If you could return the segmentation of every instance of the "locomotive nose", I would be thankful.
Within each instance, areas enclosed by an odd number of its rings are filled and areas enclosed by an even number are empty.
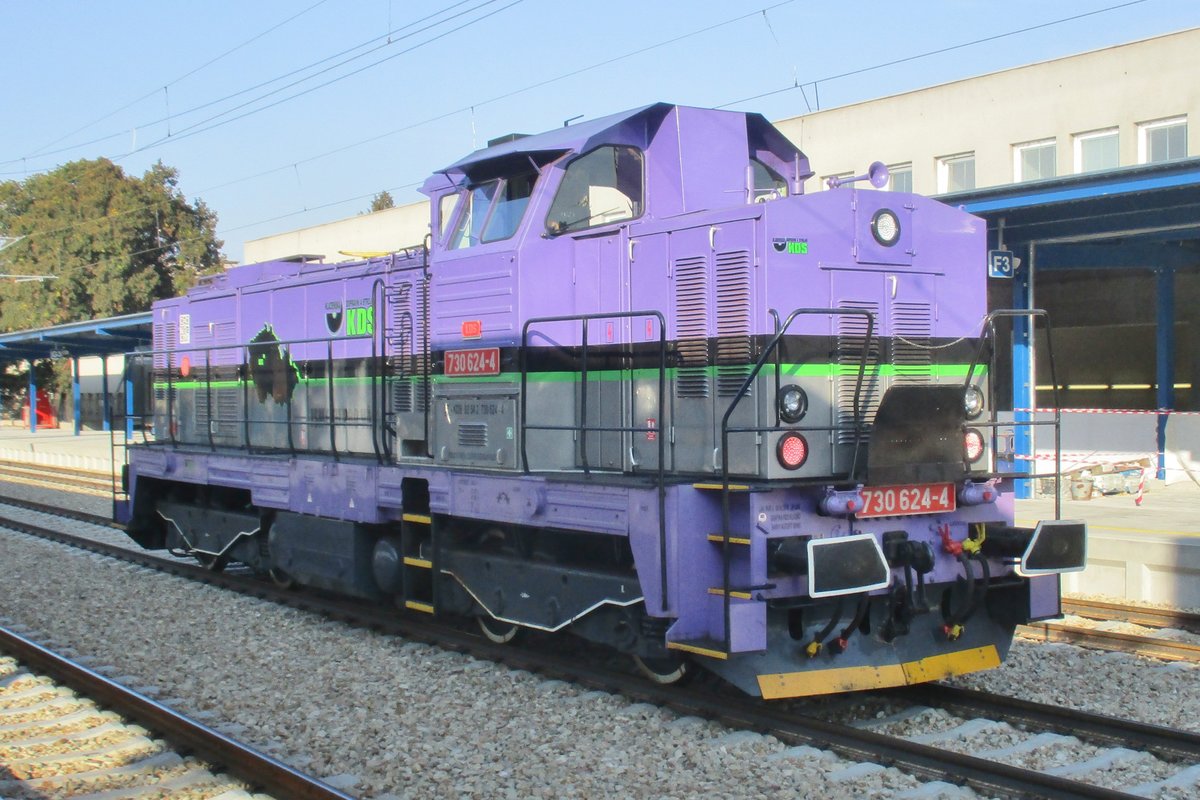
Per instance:
[[[1018,559],[1017,571],[1019,575],[1026,576],[1082,571],[1086,565],[1086,523],[1078,520],[1049,520],[1039,522],[1035,529],[1004,526],[989,526],[983,548],[985,555]]]

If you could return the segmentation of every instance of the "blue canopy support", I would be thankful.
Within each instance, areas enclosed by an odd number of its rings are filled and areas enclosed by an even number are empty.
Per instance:
[[[1156,269],[1156,319],[1157,325],[1156,348],[1156,376],[1157,388],[1156,399],[1159,412],[1156,427],[1157,479],[1165,479],[1165,462],[1169,413],[1175,406],[1175,269],[1168,267]]]

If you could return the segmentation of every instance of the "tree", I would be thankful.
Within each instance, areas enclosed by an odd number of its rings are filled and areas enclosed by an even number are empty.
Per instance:
[[[75,161],[23,181],[0,182],[0,235],[25,238],[0,253],[0,273],[57,276],[54,280],[19,282],[0,281],[0,330],[16,330],[148,310],[155,299],[177,295],[195,283],[199,276],[223,269],[222,242],[215,237],[216,214],[201,201],[189,202],[178,188],[178,171],[157,162],[140,178],[131,177],[108,159]]]
[[[394,200],[388,191],[384,190],[374,196],[369,209],[369,213],[373,213],[379,211],[392,208],[395,206]]]

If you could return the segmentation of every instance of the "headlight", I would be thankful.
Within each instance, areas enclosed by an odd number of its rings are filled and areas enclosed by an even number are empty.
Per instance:
[[[899,220],[895,213],[887,209],[881,209],[875,213],[871,221],[871,231],[877,242],[885,246],[893,246],[898,241],[901,231]]]
[[[973,420],[980,416],[984,407],[984,397],[982,391],[976,386],[972,385],[967,387],[964,393],[964,407],[967,418]]]
[[[801,387],[793,384],[782,387],[779,391],[777,397],[778,408],[781,419],[788,424],[798,423],[805,415],[807,411],[808,401],[807,395]]]

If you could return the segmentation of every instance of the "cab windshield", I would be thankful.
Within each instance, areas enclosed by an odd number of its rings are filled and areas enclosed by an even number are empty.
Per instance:
[[[446,244],[447,249],[462,249],[485,243],[511,238],[517,231],[529,202],[538,174],[531,169],[526,172],[485,181],[470,185],[462,201],[456,222]]]

